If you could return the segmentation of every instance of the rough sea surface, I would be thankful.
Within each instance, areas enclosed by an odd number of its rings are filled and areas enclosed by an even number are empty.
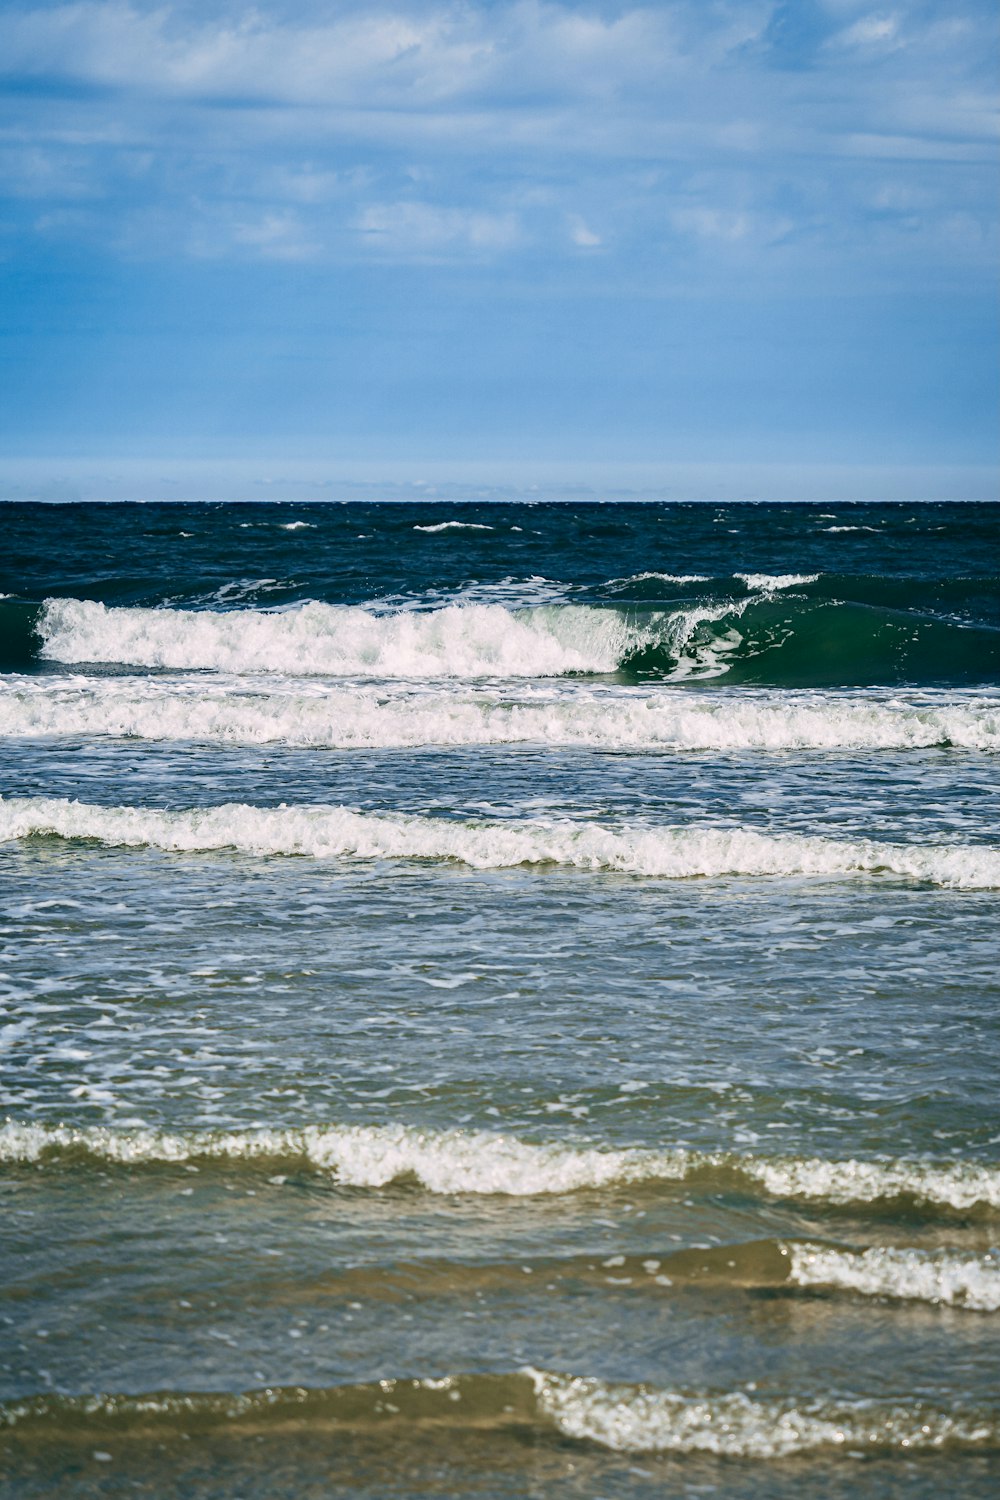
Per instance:
[[[0,517],[0,1489],[6,1498],[156,1496],[171,1500],[486,1497],[984,1497],[1000,1482],[1000,1025],[1000,507],[984,505],[4,505]]]

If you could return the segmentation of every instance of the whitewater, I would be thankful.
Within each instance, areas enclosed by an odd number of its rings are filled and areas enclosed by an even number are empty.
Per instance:
[[[399,684],[351,688],[293,677],[275,677],[263,692],[255,678],[230,677],[218,682],[187,674],[167,677],[10,676],[0,683],[0,733],[11,737],[100,735],[113,737],[329,748],[403,748],[422,745],[482,746],[529,743],[628,750],[897,750],[949,747],[994,752],[1000,748],[1000,698],[956,691],[944,697],[755,690],[738,697],[727,691],[654,695],[640,688],[568,691],[554,686],[517,691],[499,686],[487,693],[458,685],[449,692],[415,691]]]
[[[612,828],[568,821],[472,822],[416,816],[367,814],[343,807],[310,806],[267,808],[232,803],[209,809],[169,811],[135,807],[105,807],[58,799],[0,800],[0,841],[49,835],[132,847],[145,846],[176,852],[235,850],[256,855],[304,855],[320,859],[348,856],[363,859],[451,859],[481,870],[526,865],[553,865],[674,879],[728,875],[833,877],[879,872],[966,890],[1000,888],[1000,849],[973,846],[933,847],[762,834],[751,828]]]

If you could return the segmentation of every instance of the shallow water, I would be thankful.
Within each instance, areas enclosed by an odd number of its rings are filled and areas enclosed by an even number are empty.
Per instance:
[[[0,679],[0,1056],[5,1124],[0,1125],[0,1422],[5,1494],[224,1496],[823,1495],[984,1495],[997,1478],[1000,1174],[997,996],[1000,507],[427,506],[9,507],[0,617],[8,669]]]

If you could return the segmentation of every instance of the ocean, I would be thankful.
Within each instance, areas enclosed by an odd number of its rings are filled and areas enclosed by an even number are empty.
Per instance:
[[[188,1500],[745,1497],[984,1497],[999,1482],[1000,964],[1000,505],[427,503],[4,505],[0,514],[0,1489],[5,1498],[157,1496]]]

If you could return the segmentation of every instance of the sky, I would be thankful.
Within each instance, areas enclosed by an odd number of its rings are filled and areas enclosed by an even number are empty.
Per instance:
[[[998,493],[1000,359],[997,63],[1000,15],[993,0],[768,0],[595,0],[305,0],[0,2],[0,495],[227,498],[396,493],[640,493],[712,498],[991,498]]]

